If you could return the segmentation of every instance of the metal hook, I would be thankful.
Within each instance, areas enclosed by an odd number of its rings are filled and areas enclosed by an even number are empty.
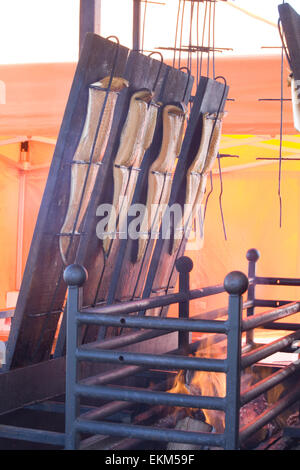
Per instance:
[[[219,76],[215,78],[216,82],[218,79],[222,79],[224,83],[224,88],[222,97],[219,107],[217,115],[217,119],[219,114],[220,114],[221,108],[223,104],[224,99],[227,86],[227,82],[224,76]]]
[[[218,164],[220,181],[221,191],[219,197],[219,204],[221,215],[223,228],[225,239],[226,241],[227,239],[227,235],[226,230],[225,221],[222,204],[223,189],[223,185],[222,172],[221,167],[220,158],[218,158]],[[222,79],[224,82],[224,89],[217,116],[216,121],[218,118],[218,114],[219,116],[220,112],[224,99],[227,86],[227,82],[224,76],[219,76],[215,78],[217,79],[215,80]]]
[[[111,72],[110,77],[109,83],[107,88],[110,89],[113,78],[115,74],[116,65],[118,57],[120,45],[120,42],[117,36],[115,36],[111,35],[113,36],[109,36],[105,39],[109,40],[112,38],[116,40],[116,44],[117,46],[113,63]]]
[[[163,55],[159,52],[157,51],[153,51],[147,56],[150,57],[155,54],[158,54],[160,57],[160,64],[156,79],[154,83],[153,90],[151,91],[155,91],[155,90],[157,86],[161,70],[164,63],[164,59]]]
[[[105,38],[108,40],[112,39],[111,38],[115,39],[117,44],[119,45],[120,43],[119,38],[117,36],[111,35]]]
[[[213,178],[212,171],[210,171],[210,190],[207,195],[205,203],[204,210],[203,223],[204,223],[206,215],[207,208],[208,202],[209,199],[212,193],[214,188],[213,183]]]
[[[282,30],[282,22],[280,18],[278,21],[278,29],[282,44],[282,46],[286,56],[288,62],[291,70],[292,71],[291,59],[288,52],[287,47],[284,40],[284,36]]]
[[[180,67],[179,70],[181,71],[186,70],[188,75],[187,81],[183,97],[183,102],[185,102],[187,92],[190,80],[191,74],[191,72],[189,68],[187,67]]]
[[[222,79],[224,82],[224,88],[223,93],[216,116],[214,124],[212,130],[210,139],[209,148],[210,148],[212,138],[216,123],[219,117],[224,100],[226,90],[227,86],[227,82],[225,78],[223,76],[219,76],[215,78],[215,80]],[[221,188],[221,192],[219,198],[219,202],[220,208],[223,227],[224,232],[225,240],[227,240],[226,228],[225,227],[225,222],[222,205],[223,185],[222,177],[222,173],[220,164],[220,160],[218,157],[219,172]],[[211,195],[213,191],[213,181],[212,172],[210,172],[210,178],[211,188],[206,198],[204,213],[204,220],[205,220],[208,203],[208,200]]]

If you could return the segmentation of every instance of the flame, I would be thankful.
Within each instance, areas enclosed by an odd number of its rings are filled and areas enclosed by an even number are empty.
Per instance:
[[[185,372],[180,370],[175,379],[172,387],[169,391],[169,393],[178,393],[207,396],[224,397],[226,396],[226,375],[223,373],[210,372],[206,371]],[[225,350],[223,346],[214,343],[211,338],[205,340],[197,351],[194,356],[205,358],[222,358]],[[206,422],[212,426],[214,431],[220,433],[224,432],[225,422],[224,413],[216,410],[203,410]],[[189,408],[186,411],[189,416],[192,416],[196,410]],[[180,408],[176,408],[174,412],[178,412]]]
[[[170,393],[190,394],[196,396],[219,397],[221,398],[226,397],[226,374],[207,371],[184,371],[179,371],[169,392]],[[242,427],[252,422],[271,404],[276,403],[283,393],[285,388],[281,383],[264,394],[262,395],[240,408],[240,426]],[[214,342],[213,334],[201,341],[201,346],[193,356],[196,357],[210,359],[225,359],[227,355],[226,340],[219,343]],[[281,430],[290,414],[290,409],[275,419],[269,425],[265,426],[255,433],[245,444],[251,448],[255,447],[267,437],[269,432],[272,432],[272,428]],[[262,368],[258,371],[250,367],[243,371],[240,378],[241,393],[247,390],[261,380],[269,376],[270,371]],[[225,415],[223,411],[202,409],[201,411],[205,418],[205,422],[212,427],[212,432],[223,433],[225,429]],[[197,415],[198,409],[186,408],[177,407],[174,412],[178,414],[180,412],[192,418],[204,420]]]
[[[226,397],[226,375],[223,373],[219,373],[207,371],[195,371],[188,386],[190,393],[197,395],[217,397]],[[222,345],[214,343],[212,338],[208,338],[205,342],[202,347],[197,350],[195,356],[201,358],[216,359],[214,358],[223,359],[226,351]],[[225,417],[223,412],[212,410],[203,410],[207,423],[213,427],[215,431],[220,433],[224,432],[225,424]]]

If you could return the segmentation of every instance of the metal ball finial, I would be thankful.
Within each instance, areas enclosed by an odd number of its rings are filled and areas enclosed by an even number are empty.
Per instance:
[[[241,295],[248,290],[248,280],[247,276],[243,273],[239,271],[233,271],[227,275],[224,281],[224,287],[227,292],[232,295]]]
[[[193,262],[190,258],[186,256],[181,256],[176,262],[176,268],[179,273],[188,273],[192,271],[193,267]]]
[[[76,286],[80,287],[85,283],[88,278],[88,274],[86,269],[82,266],[78,264],[72,264],[67,267],[64,271],[64,280],[68,286]]]
[[[256,262],[260,257],[260,254],[258,250],[256,249],[249,249],[247,252],[246,257],[248,261]]]

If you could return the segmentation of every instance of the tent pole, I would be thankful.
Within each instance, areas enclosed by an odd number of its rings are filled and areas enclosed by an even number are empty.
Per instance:
[[[18,218],[17,241],[17,254],[16,277],[16,290],[19,291],[21,286],[23,270],[23,249],[24,227],[25,205],[26,178],[26,169],[29,164],[29,145],[28,141],[21,142],[20,157],[20,162],[23,167],[20,171],[19,189],[18,208]]]
[[[140,35],[141,15],[141,1],[139,0],[133,0],[133,32],[132,30],[133,36],[133,50],[140,50]]]
[[[80,0],[80,4],[79,37],[79,52],[81,52],[86,33],[90,32],[100,34],[101,20],[101,0]]]

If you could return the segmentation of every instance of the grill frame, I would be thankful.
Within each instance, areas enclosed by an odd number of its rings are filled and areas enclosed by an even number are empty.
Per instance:
[[[300,359],[278,370],[241,393],[240,386],[240,374],[247,367],[277,351],[291,350],[292,343],[300,337],[300,324],[279,321],[300,310],[300,302],[255,299],[255,288],[256,284],[300,286],[300,279],[255,277],[255,265],[259,257],[257,250],[248,250],[249,269],[254,275],[248,279],[243,273],[234,272],[225,277],[224,284],[196,290],[189,290],[189,277],[192,266],[191,260],[185,257],[178,260],[177,267],[179,274],[179,292],[172,294],[88,309],[81,306],[82,292],[87,273],[83,267],[76,265],[69,266],[64,274],[68,287],[68,302],[65,415],[65,433],[51,432],[28,428],[4,425],[0,425],[0,437],[63,446],[67,449],[86,449],[90,444],[116,450],[138,447],[147,441],[189,443],[194,445],[219,447],[229,450],[245,448],[248,439],[259,430],[300,399]],[[136,387],[136,383],[147,377],[147,369],[159,369],[156,373],[152,370],[148,374],[148,378],[167,376],[167,372],[161,373],[162,364],[174,372],[180,368],[212,370],[226,373],[226,397],[195,396],[168,393],[166,382],[160,382],[145,389]],[[196,407],[205,409],[222,410],[225,414],[225,429],[223,434],[211,433],[194,433],[145,425],[145,419],[159,416],[161,404],[169,406]],[[252,422],[241,428],[239,422],[240,408],[287,379],[294,386],[286,390],[286,395],[273,404]],[[190,343],[190,331],[200,330],[214,334],[217,342],[227,336],[227,358],[221,359],[189,357],[202,345],[202,340]],[[222,293],[228,292],[228,320],[218,320],[217,311],[206,312],[204,321],[203,314],[189,319],[189,302],[194,299]],[[88,344],[81,344],[80,327],[86,321],[92,321],[91,314],[95,323],[117,325],[133,330],[129,333]],[[277,330],[287,326],[287,335],[253,351],[253,329],[258,327]],[[144,313],[155,306],[179,304],[179,318],[131,315],[140,311]],[[136,415],[132,424],[115,423],[116,414],[131,412],[137,403],[151,405],[146,411]],[[101,403],[88,408],[80,402],[82,396],[102,398]],[[265,306],[273,309],[255,316],[255,306]],[[284,435],[298,437],[296,428],[284,428]],[[108,361],[120,364],[118,368],[103,368]],[[100,358],[101,364],[86,374],[89,364],[98,363]],[[107,434],[106,439],[99,445],[99,435]],[[242,334],[247,335],[245,346],[241,347]],[[242,297],[249,285],[247,299],[243,304]],[[156,349],[160,340],[168,346]],[[93,437],[81,439],[81,435],[87,433]],[[224,317],[226,308],[219,310]],[[135,387],[126,385],[128,379]],[[241,314],[246,309],[246,320]],[[111,386],[116,382],[122,385]],[[81,379],[79,369],[83,374]]]
[[[81,305],[82,287],[88,275],[82,266],[70,265],[65,272],[65,280],[68,285],[66,386],[66,449],[74,450],[79,448],[79,432],[105,434],[108,429],[110,435],[167,441],[194,443],[209,446],[220,446],[226,449],[236,448],[238,444],[238,432],[239,410],[237,403],[240,389],[239,371],[240,367],[242,295],[247,289],[248,281],[244,273],[236,272],[227,275],[224,286],[229,295],[229,315],[226,321],[213,320],[209,321],[188,319],[189,303],[191,297],[189,289],[189,274],[192,268],[191,259],[183,257],[176,263],[179,274],[179,293],[153,298],[123,303],[116,305],[83,310]],[[191,397],[187,395],[125,389],[85,386],[80,385],[79,376],[79,361],[95,361],[117,363],[127,366],[133,365],[154,368],[206,370],[226,373],[226,397]],[[80,418],[79,407],[80,403],[79,396],[107,399],[111,396],[125,401],[146,403],[155,405],[160,404],[172,406],[194,406],[225,411],[225,432],[221,434],[199,434],[132,425],[119,425],[103,422],[84,421]],[[119,326],[133,328],[145,328],[166,329],[166,334],[170,331],[178,331],[178,353],[187,352],[189,348],[189,336],[181,333],[204,330],[208,333],[222,333],[227,335],[229,348],[226,360],[212,359],[192,358],[181,355],[164,355],[118,352],[119,351],[92,350],[80,345],[79,326],[87,321],[99,325]],[[125,316],[135,312],[143,311],[159,305],[179,304],[179,318],[142,317],[138,316],[133,317]],[[206,293],[220,293],[220,286],[206,290],[199,290],[197,295],[204,297]],[[192,298],[199,298],[194,293]]]
[[[232,272],[225,279],[223,289],[220,285],[192,291],[189,290],[189,274],[192,268],[191,260],[185,257],[181,258],[177,264],[179,275],[179,293],[90,309],[82,309],[80,302],[81,291],[86,274],[81,266],[70,266],[65,274],[65,281],[69,284],[68,301],[67,371],[66,418],[66,449],[78,449],[80,445],[79,434],[87,432],[134,439],[168,441],[221,447],[227,450],[236,450],[255,432],[300,398],[300,391],[294,390],[273,405],[254,422],[240,429],[239,422],[240,407],[292,376],[299,374],[300,362],[293,363],[240,394],[240,374],[243,369],[270,355],[287,347],[300,337],[300,331],[296,331],[255,351],[241,350],[242,333],[247,332],[247,346],[251,345],[254,328],[261,327],[278,329],[278,323],[273,322],[300,311],[300,302],[287,303],[263,314],[255,315],[255,306],[261,302],[255,300],[255,284],[276,285],[300,285],[300,279],[255,277],[255,264],[259,258],[259,254],[254,250],[249,250],[247,256],[249,263],[249,273],[254,275],[249,280],[242,272]],[[226,394],[225,398],[211,397],[193,397],[186,395],[119,387],[111,387],[104,384],[100,387],[82,386],[78,376],[78,363],[84,360],[118,363],[124,368],[131,367],[143,368],[192,369],[221,372],[226,373]],[[79,396],[85,396],[124,401],[133,404],[138,402],[152,405],[195,406],[205,409],[217,409],[225,412],[225,429],[223,434],[191,433],[184,431],[170,430],[131,424],[116,424],[103,421],[97,422],[83,419],[79,413]],[[106,347],[101,348],[101,343],[95,344],[96,348],[79,344],[78,328],[87,322],[100,325],[125,327],[135,329],[145,329],[153,332],[157,331],[163,337],[164,332],[178,331],[178,349],[171,354],[163,355],[119,352],[115,349],[107,351]],[[193,331],[222,334],[227,336],[227,359],[221,360],[186,357],[192,346],[189,342],[189,334]],[[227,321],[188,318],[190,300],[220,293],[226,291],[229,295]],[[145,312],[153,307],[170,305],[179,303],[179,318],[166,317],[130,316],[132,313]],[[77,284],[70,285],[68,275],[77,271]],[[250,285],[247,302],[243,304],[242,297]],[[247,309],[247,320],[242,319],[243,309]]]

